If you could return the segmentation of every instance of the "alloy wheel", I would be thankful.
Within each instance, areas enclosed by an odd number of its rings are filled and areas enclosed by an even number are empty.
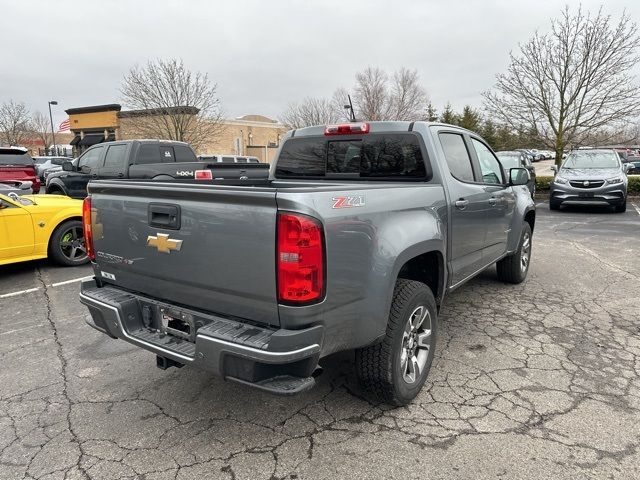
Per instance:
[[[400,361],[401,369],[404,381],[409,384],[417,382],[426,365],[429,355],[431,339],[431,316],[426,306],[417,306],[408,318],[403,334],[401,356]]]
[[[64,231],[60,238],[60,248],[63,255],[69,260],[75,262],[79,262],[85,260],[87,256],[87,253],[84,241],[84,235],[83,228],[78,226],[73,226]]]

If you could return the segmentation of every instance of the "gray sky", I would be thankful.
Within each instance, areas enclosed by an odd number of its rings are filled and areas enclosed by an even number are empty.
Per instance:
[[[54,113],[56,123],[66,118],[64,108],[119,102],[119,87],[122,77],[134,63],[143,64],[150,58],[181,57],[190,69],[205,72],[216,83],[226,117],[234,117],[250,113],[277,117],[289,102],[308,96],[330,96],[337,86],[352,87],[355,73],[369,65],[392,71],[401,67],[416,69],[435,107],[440,111],[448,100],[457,111],[467,104],[481,106],[480,92],[493,86],[495,74],[506,69],[509,51],[528,39],[536,30],[547,31],[550,18],[557,16],[565,2],[553,0],[415,1],[367,0],[280,1],[234,0],[229,2],[200,0],[104,0],[100,1],[0,0],[0,46],[0,102],[12,99],[25,102],[31,110],[46,111],[48,99],[60,101]],[[624,9],[635,19],[640,20],[640,0],[581,1],[584,8],[595,12],[603,2],[606,12],[618,18]],[[578,1],[567,1],[577,9]]]

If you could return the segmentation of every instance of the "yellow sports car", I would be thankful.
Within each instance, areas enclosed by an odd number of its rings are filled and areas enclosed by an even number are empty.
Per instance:
[[[85,246],[82,219],[82,201],[59,195],[30,195],[20,196],[12,193],[8,196],[0,194],[0,265],[49,257],[63,266],[75,266],[89,262]]]

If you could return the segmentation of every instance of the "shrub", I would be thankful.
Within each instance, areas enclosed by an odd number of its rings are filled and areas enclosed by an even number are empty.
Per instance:
[[[536,176],[536,191],[539,192],[548,192],[550,188],[549,184],[553,180],[554,176]]]

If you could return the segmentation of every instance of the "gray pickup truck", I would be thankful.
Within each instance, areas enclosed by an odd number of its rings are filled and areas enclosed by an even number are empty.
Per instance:
[[[362,387],[374,397],[391,404],[406,405],[420,392],[432,363],[437,337],[437,315],[446,295],[495,262],[499,280],[518,284],[526,278],[536,211],[527,187],[528,170],[515,167],[505,172],[492,150],[475,133],[450,125],[421,122],[371,122],[303,128],[287,133],[267,179],[246,184],[188,184],[173,182],[91,181],[84,209],[85,237],[96,278],[82,283],[80,298],[90,311],[87,322],[99,331],[156,353],[158,367],[191,365],[204,368],[230,380],[275,393],[292,394],[311,388],[322,358],[337,351],[355,350],[355,368]]]

